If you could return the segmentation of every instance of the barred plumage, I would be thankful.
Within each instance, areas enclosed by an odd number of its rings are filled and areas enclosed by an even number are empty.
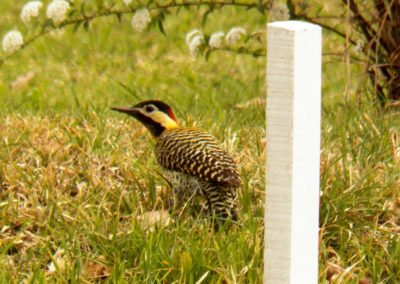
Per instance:
[[[204,131],[188,128],[178,128],[164,131],[157,140],[155,151],[158,163],[163,167],[169,170],[181,172],[223,186],[240,187],[240,178],[235,165],[231,157],[223,150],[212,136]]]
[[[218,217],[226,218],[230,216],[236,218],[236,190],[240,185],[240,178],[235,164],[231,157],[219,145],[213,136],[203,131],[189,128],[175,128],[177,129],[165,130],[158,138],[155,148],[155,152],[158,163],[167,170],[167,178],[172,185],[178,204],[184,203],[187,199],[195,194],[201,194],[205,197],[210,214],[216,215]]]
[[[200,194],[205,197],[209,213],[216,217],[225,219],[229,217],[237,219],[236,206],[236,190],[240,187],[241,181],[236,165],[231,157],[218,143],[214,137],[206,132],[191,128],[179,128],[171,108],[163,102],[157,101],[145,101],[131,108],[113,108],[113,109],[133,116],[145,125],[156,139],[155,153],[157,161],[164,170],[166,178],[171,185],[175,196],[176,206],[181,206],[190,197],[196,194]]]

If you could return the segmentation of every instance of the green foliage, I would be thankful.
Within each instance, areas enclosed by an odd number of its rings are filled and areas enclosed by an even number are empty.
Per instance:
[[[312,22],[321,25],[327,30],[340,36],[345,40],[341,52],[346,59],[346,64],[355,63],[361,65],[370,79],[369,84],[365,83],[368,87],[364,86],[363,91],[366,89],[375,96],[381,107],[388,107],[397,106],[400,99],[400,76],[399,57],[400,33],[398,27],[400,24],[400,4],[398,1],[384,0],[372,0],[366,1],[354,0],[330,1],[316,1],[288,0],[287,3],[290,11],[291,17]]]

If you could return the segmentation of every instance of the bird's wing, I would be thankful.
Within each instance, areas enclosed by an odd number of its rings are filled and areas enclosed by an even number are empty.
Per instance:
[[[194,129],[186,128],[178,129],[168,130],[159,137],[157,142],[155,151],[158,163],[163,167],[167,169],[180,172],[225,186],[239,187],[241,182],[236,166],[232,158],[225,150],[220,147],[214,137],[205,132]]]

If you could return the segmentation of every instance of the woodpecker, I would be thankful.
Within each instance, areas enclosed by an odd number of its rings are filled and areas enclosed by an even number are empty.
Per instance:
[[[132,116],[143,124],[156,140],[155,151],[156,160],[161,167],[166,179],[171,185],[176,207],[182,206],[191,196],[200,195],[205,198],[207,210],[215,219],[224,220],[230,218],[237,221],[236,200],[236,192],[242,183],[235,163],[230,155],[222,148],[214,137],[208,133],[197,129],[180,127],[171,107],[162,101],[156,100],[148,100],[137,104],[132,107],[112,107],[111,109]]]

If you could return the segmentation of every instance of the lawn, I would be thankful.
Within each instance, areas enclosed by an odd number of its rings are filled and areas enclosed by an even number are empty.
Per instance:
[[[89,31],[66,29],[64,33],[45,36],[6,62],[0,69],[0,283],[19,283],[25,281],[33,283],[85,283],[99,280],[115,283],[261,283],[263,274],[263,226],[265,179],[265,58],[219,51],[211,54],[208,60],[191,56],[185,43],[185,33],[201,26],[203,10],[192,9],[167,16],[164,35],[155,27],[143,33],[136,33],[130,26],[130,17],[125,15],[119,23],[115,17],[102,18],[92,22]],[[400,283],[400,112],[378,110],[364,87],[356,94],[357,87],[367,82],[359,66],[352,66],[350,79],[345,64],[336,57],[324,56],[321,169],[320,283]],[[156,98],[172,105],[181,124],[205,129],[215,135],[238,162],[243,185],[239,192],[239,220],[237,225],[216,232],[210,229],[209,220],[185,212],[178,218],[164,216],[163,223],[151,227],[148,211],[162,210],[171,192],[159,173],[153,152],[154,141],[141,125],[132,119],[110,111],[110,106],[134,104],[142,100]],[[265,16],[256,11],[229,7],[211,14],[204,28],[207,33],[241,25],[250,31],[264,31]],[[17,26],[25,33],[29,30],[19,21],[19,12],[24,0],[0,4],[0,35]],[[341,42],[325,31],[324,51],[330,50]]]

